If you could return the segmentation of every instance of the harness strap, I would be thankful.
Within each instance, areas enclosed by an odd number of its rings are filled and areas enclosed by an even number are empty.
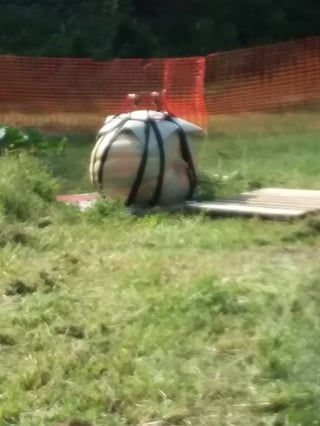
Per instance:
[[[119,128],[118,129],[112,138],[109,142],[108,146],[106,148],[103,152],[101,158],[97,175],[97,184],[101,191],[102,191],[103,187],[103,179],[104,165],[107,159],[109,153],[113,144],[114,143],[121,132],[125,124],[129,119],[130,118],[126,118],[119,124]]]
[[[156,123],[152,120],[150,120],[150,124],[155,134],[158,146],[160,160],[159,163],[159,171],[157,183],[153,196],[150,202],[150,206],[153,207],[158,203],[160,198],[163,185],[164,174],[165,168],[165,154],[162,135],[161,134]]]
[[[145,170],[147,162],[149,147],[150,134],[150,130],[149,119],[145,122],[145,140],[143,153],[140,164],[138,169],[137,174],[125,204],[127,206],[129,206],[134,202],[141,184]]]
[[[178,128],[178,133],[180,141],[180,147],[181,153],[183,160],[187,163],[188,167],[187,171],[189,180],[189,191],[187,196],[187,200],[191,200],[195,189],[197,184],[197,175],[195,169],[194,164],[189,146],[185,133],[183,129],[175,119],[173,115],[166,114],[164,119],[175,124]]]

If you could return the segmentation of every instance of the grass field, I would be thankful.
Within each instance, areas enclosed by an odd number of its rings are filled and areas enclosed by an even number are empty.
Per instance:
[[[134,219],[117,206],[101,204],[91,212],[81,214],[74,208],[56,204],[53,200],[57,192],[91,190],[87,180],[87,158],[92,145],[92,137],[82,135],[70,137],[70,145],[64,157],[50,164],[58,181],[46,173],[33,158],[0,158],[0,280],[1,298],[0,321],[0,425],[40,426],[81,425],[70,419],[86,420],[97,426],[160,426],[164,425],[221,426],[310,426],[319,424],[320,372],[319,356],[320,346],[320,268],[319,264],[320,220],[316,217],[296,223],[263,222],[257,219],[219,219],[158,215]],[[291,187],[319,188],[320,130],[312,115],[305,116],[261,118],[250,125],[250,119],[213,120],[210,139],[201,147],[201,166],[215,176],[214,194],[232,193],[244,189],[268,185]],[[222,175],[230,175],[230,180],[222,180]]]

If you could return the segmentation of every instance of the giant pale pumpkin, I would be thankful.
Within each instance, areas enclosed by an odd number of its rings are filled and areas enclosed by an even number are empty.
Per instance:
[[[123,199],[126,205],[135,205],[148,206],[176,204],[192,198],[193,192],[197,183],[197,156],[198,144],[204,135],[203,129],[189,122],[173,116],[167,113],[147,110],[138,110],[118,115],[108,116],[102,128],[98,133],[96,143],[91,155],[90,168],[90,177],[92,182],[100,192],[106,196]]]

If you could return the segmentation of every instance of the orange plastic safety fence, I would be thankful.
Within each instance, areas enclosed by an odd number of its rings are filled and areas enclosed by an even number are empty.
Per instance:
[[[203,125],[206,119],[203,92],[205,68],[205,58],[159,59],[117,59],[110,61],[96,61],[89,59],[19,57],[15,56],[0,56],[0,122],[10,124],[64,128],[72,128],[94,130],[99,126],[106,115],[122,112],[123,103],[128,93],[152,92],[165,90],[168,108],[174,114]]]
[[[65,129],[96,130],[107,115],[121,112],[129,106],[126,102],[128,93],[150,93],[155,91],[163,94],[165,108],[176,115],[206,127],[207,113],[211,115],[237,113],[256,111],[269,111],[320,106],[320,36],[282,43],[213,54],[206,57],[177,58],[169,59],[115,59],[111,61],[95,61],[91,59],[47,58],[0,56],[0,123],[18,125]],[[153,108],[152,97],[145,97],[144,108]]]
[[[164,85],[166,92],[165,97],[168,108],[173,113],[200,125],[206,128],[207,124],[207,117],[204,92],[205,64],[205,57],[195,57],[193,58],[171,59],[167,59],[166,62],[164,77]]]
[[[206,76],[205,81],[207,110],[209,114],[225,114],[258,111],[273,111],[303,107],[320,106],[320,36],[289,42],[213,54],[208,56],[206,62]]]

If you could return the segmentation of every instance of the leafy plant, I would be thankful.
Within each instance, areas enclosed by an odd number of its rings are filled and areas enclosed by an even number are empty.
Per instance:
[[[27,152],[34,155],[41,155],[50,153],[57,154],[61,154],[64,150],[68,139],[59,137],[45,135],[39,131],[34,129],[21,129],[11,126],[4,125],[0,127],[0,155],[2,155],[6,152]]]
[[[199,201],[209,201],[229,193],[237,192],[237,186],[241,185],[243,178],[240,173],[236,170],[230,173],[223,174],[211,171],[211,170],[204,169],[199,172],[198,178],[198,186],[195,195],[195,199]]]

